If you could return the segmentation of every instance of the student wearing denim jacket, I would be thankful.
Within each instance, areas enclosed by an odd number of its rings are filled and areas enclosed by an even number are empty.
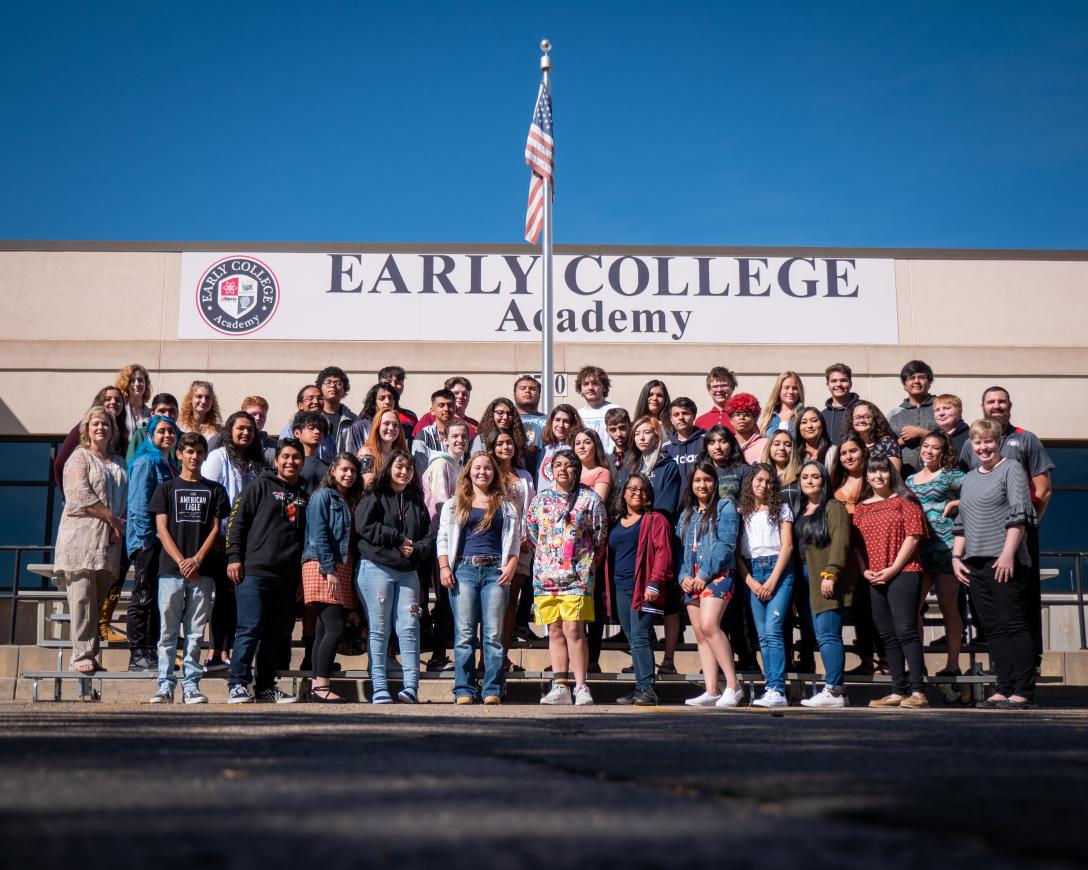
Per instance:
[[[705,692],[684,702],[690,706],[736,707],[744,696],[737,679],[732,648],[721,626],[723,614],[734,592],[735,551],[740,522],[736,507],[732,499],[719,499],[717,473],[712,462],[705,461],[695,465],[684,497],[681,515],[675,531],[681,543],[681,558],[678,580],[695,634],[704,677]],[[718,693],[718,668],[725,674],[727,686],[724,692]]]
[[[310,701],[336,704],[344,700],[331,691],[328,679],[345,624],[346,612],[356,605],[353,585],[351,544],[354,506],[359,502],[363,486],[360,461],[352,454],[344,451],[334,457],[329,470],[307,506],[306,534],[302,557],[302,575],[306,617],[304,625],[314,625],[313,635],[308,638],[307,658],[311,659],[313,675]]]

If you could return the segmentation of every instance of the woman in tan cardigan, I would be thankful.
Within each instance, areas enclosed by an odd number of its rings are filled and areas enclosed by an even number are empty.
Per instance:
[[[63,478],[65,505],[59,528],[55,553],[55,573],[66,588],[71,615],[72,667],[83,674],[100,670],[97,619],[100,602],[118,574],[125,537],[124,522],[127,498],[127,477],[123,458],[113,453],[117,435],[115,418],[101,406],[94,406],[86,413],[80,424],[80,446],[73,452],[64,469]]]
[[[801,702],[802,706],[838,708],[847,706],[843,690],[844,650],[842,638],[843,616],[851,604],[856,572],[851,571],[849,557],[851,526],[850,517],[844,505],[832,496],[829,476],[824,463],[810,459],[803,464],[799,476],[802,498],[794,528],[797,550],[801,554],[803,568],[808,581],[813,622],[824,671],[824,689]]]

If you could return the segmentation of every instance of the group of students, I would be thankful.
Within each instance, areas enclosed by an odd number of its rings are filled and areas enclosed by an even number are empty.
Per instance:
[[[516,379],[512,398],[495,398],[477,421],[467,415],[472,383],[456,375],[435,392],[423,418],[400,405],[407,373],[395,365],[381,370],[358,415],[348,409],[349,377],[331,366],[297,392],[297,412],[276,438],[264,432],[269,403],[251,395],[223,422],[212,383],[196,380],[182,399],[152,393],[147,369],[133,364],[98,395],[57,456],[56,475],[66,494],[54,566],[68,593],[72,613],[73,669],[90,674],[99,668],[98,640],[116,640],[110,620],[130,563],[136,576],[128,613],[129,670],[158,671],[157,704],[174,701],[178,631],[184,628],[183,700],[206,704],[199,682],[204,672],[229,669],[229,703],[294,701],[276,685],[276,672],[290,667],[292,634],[299,614],[313,702],[344,703],[331,686],[338,648],[364,622],[373,704],[392,703],[389,677],[400,678],[399,702],[417,702],[424,627],[433,642],[428,670],[453,670],[455,703],[502,703],[514,635],[526,636],[529,611],[546,630],[553,680],[540,703],[590,705],[606,622],[617,622],[630,647],[635,688],[618,703],[657,706],[656,676],[676,672],[674,658],[685,615],[696,638],[705,691],[684,703],[697,707],[786,706],[785,675],[796,650],[796,668],[811,673],[819,650],[824,686],[801,704],[826,709],[846,706],[844,622],[853,619],[860,673],[889,672],[893,690],[872,707],[927,707],[920,621],[927,592],[935,587],[946,630],[949,662],[935,677],[957,674],[966,597],[989,650],[997,682],[987,707],[1030,708],[1041,648],[1037,525],[1049,501],[1051,462],[1037,437],[1011,423],[1011,397],[1001,386],[984,391],[981,418],[968,427],[959,397],[932,394],[933,370],[914,359],[900,372],[906,399],[888,416],[852,391],[852,371],[844,363],[828,366],[824,407],[806,405],[801,376],[784,371],[763,407],[724,366],[712,368],[705,380],[712,407],[702,416],[690,397],[672,398],[661,379],[645,384],[632,415],[608,400],[612,381],[601,367],[585,366],[574,381],[585,407],[563,403],[542,414],[539,383],[529,375]],[[761,667],[766,689],[747,700],[737,674]],[[202,666],[199,645],[210,622],[212,652]],[[658,623],[663,623],[664,658],[654,663]]]

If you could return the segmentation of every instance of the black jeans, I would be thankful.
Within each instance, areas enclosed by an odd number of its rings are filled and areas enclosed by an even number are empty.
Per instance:
[[[734,592],[723,613],[722,627],[729,640],[737,661],[737,670],[759,671],[759,664],[755,654],[759,648],[758,638],[751,615],[751,610],[747,589],[742,587]]]
[[[452,647],[454,631],[453,615],[450,603],[448,589],[439,585],[434,590],[434,606],[432,610],[433,628],[433,634],[431,648],[431,659],[435,661],[445,660],[449,658],[448,650]]]
[[[1029,566],[1016,565],[1013,578],[1005,583],[998,583],[994,577],[993,558],[971,558],[965,563],[970,573],[970,592],[986,632],[991,663],[997,679],[997,691],[1004,695],[1016,694],[1031,700],[1034,694],[1036,674],[1036,656],[1031,630],[1031,618],[1028,589],[1032,584],[1028,578]]]
[[[917,611],[920,589],[920,574],[916,572],[902,572],[885,585],[875,586],[862,578],[861,583],[868,586],[872,617],[883,643],[887,660],[891,671],[894,693],[902,695],[924,691],[924,661],[921,643],[917,631]]]
[[[1041,596],[1040,553],[1039,530],[1037,526],[1028,526],[1025,531],[1027,546],[1031,563],[1025,570],[1025,613],[1036,659],[1035,666],[1041,665],[1043,650]]]
[[[591,664],[599,665],[605,627],[610,621],[607,615],[603,578],[598,577],[594,591],[594,602],[595,618],[587,627],[589,658]],[[614,585],[610,590],[611,602],[611,612],[613,616],[613,621],[618,621],[618,613]]]
[[[158,605],[158,561],[160,546],[157,540],[150,546],[132,552],[131,561],[134,571],[134,584],[127,612],[127,626],[129,646],[133,654],[141,653],[154,656],[158,645],[160,629],[160,621]]]
[[[215,583],[215,595],[211,619],[212,653],[219,655],[233,649],[237,617],[237,608],[234,583],[226,576],[226,565],[220,560],[221,564],[217,565],[212,575]]]
[[[807,575],[801,562],[798,558],[794,563],[794,582],[792,592],[792,605],[787,613],[784,625],[784,642],[786,662],[789,671],[795,649],[799,650],[799,661],[807,665],[814,662],[814,654],[818,647],[814,626],[810,597],[810,588],[808,582],[799,582]],[[794,642],[794,630],[796,626],[800,635],[799,643]]]
[[[873,615],[873,607],[871,603],[871,586],[860,574],[855,585],[850,611],[855,631],[855,651],[865,664],[871,663],[874,655],[881,660],[886,657],[882,636],[877,629]]]

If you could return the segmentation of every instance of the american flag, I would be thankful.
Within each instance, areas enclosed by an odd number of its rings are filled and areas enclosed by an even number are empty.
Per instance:
[[[539,91],[525,149],[525,161],[532,171],[526,217],[525,240],[534,245],[537,241],[543,224],[544,180],[553,181],[554,164],[552,111],[550,93],[546,83],[542,82]]]

